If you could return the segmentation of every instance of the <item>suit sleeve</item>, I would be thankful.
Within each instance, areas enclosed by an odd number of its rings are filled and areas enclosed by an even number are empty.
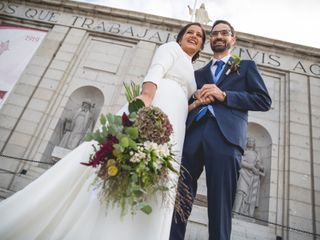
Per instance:
[[[245,111],[251,110],[252,111],[269,111],[272,102],[267,89],[263,80],[257,68],[256,64],[252,61],[248,61],[248,65],[244,77],[243,81],[245,81],[245,88],[241,91],[226,91],[227,95],[227,99],[226,104],[229,107]]]
[[[173,42],[169,42],[171,43],[164,44],[159,47],[156,51],[149,68],[146,76],[145,77],[143,82],[151,82],[157,85],[159,84],[173,64],[176,57],[176,53],[175,48],[180,46],[174,46],[177,44]]]

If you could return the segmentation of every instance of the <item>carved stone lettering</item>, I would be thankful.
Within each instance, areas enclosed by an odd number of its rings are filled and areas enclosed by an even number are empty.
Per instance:
[[[110,34],[150,41],[162,44],[176,39],[176,32],[174,33],[163,30],[154,29],[144,26],[141,24],[136,25],[128,23],[121,23],[114,20],[104,20],[96,18],[70,14],[70,13],[55,11],[33,7],[29,7],[28,5],[8,3],[9,2],[0,2],[0,14],[13,16],[24,19],[53,23],[66,26],[80,28],[91,31],[104,32]],[[232,52],[232,54],[238,54],[243,59],[249,59],[254,61],[258,64],[278,68],[287,71],[292,71],[309,75],[320,76],[320,62],[311,62],[298,60],[298,62],[292,57],[284,55],[279,55],[250,48],[242,47],[236,47]],[[210,51],[210,47],[207,47],[208,51]],[[208,41],[205,46],[210,44]]]

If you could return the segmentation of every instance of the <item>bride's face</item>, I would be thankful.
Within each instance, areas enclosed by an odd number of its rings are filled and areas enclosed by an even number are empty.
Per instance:
[[[191,57],[199,51],[200,51],[203,41],[203,33],[201,27],[200,27],[196,25],[191,25],[186,31],[183,36],[179,42],[180,45],[183,50]]]

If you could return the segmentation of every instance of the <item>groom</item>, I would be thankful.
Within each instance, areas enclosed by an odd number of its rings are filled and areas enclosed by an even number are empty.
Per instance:
[[[200,106],[189,113],[187,121],[187,128],[182,159],[182,165],[190,174],[181,179],[190,189],[194,200],[197,190],[197,181],[205,166],[206,175],[209,225],[209,240],[230,240],[232,221],[232,207],[235,196],[241,159],[246,143],[248,110],[257,111],[266,111],[270,109],[271,99],[261,76],[254,62],[249,60],[241,60],[238,66],[236,60],[231,57],[230,52],[236,41],[234,29],[229,22],[222,20],[217,20],[213,25],[210,36],[210,44],[213,51],[213,58],[207,65],[195,72],[198,90],[192,101],[199,99],[209,104]],[[183,240],[185,235],[186,223],[175,213],[173,217],[170,236],[170,240]],[[185,213],[189,218],[192,206],[183,208]]]

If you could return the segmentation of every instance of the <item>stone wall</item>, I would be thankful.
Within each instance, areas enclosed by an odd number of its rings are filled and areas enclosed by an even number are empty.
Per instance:
[[[0,195],[4,198],[24,187],[53,164],[52,151],[61,139],[61,125],[66,117],[70,117],[81,104],[82,99],[89,99],[95,103],[94,114],[96,120],[101,112],[117,112],[125,102],[123,81],[141,82],[148,68],[156,47],[165,42],[173,40],[180,27],[188,22],[104,7],[68,1],[47,1],[13,1],[0,3],[0,24],[24,26],[48,31],[44,40],[0,110],[0,137],[1,169],[8,173],[0,175]],[[320,50],[238,32],[238,45],[232,52],[240,55],[242,59],[251,59],[256,62],[268,88],[273,101],[272,109],[267,112],[249,112],[249,136],[256,138],[256,148],[262,158],[266,174],[261,183],[260,202],[253,219],[238,218],[235,213],[233,239],[255,239],[259,234],[252,229],[258,227],[266,240],[280,236],[284,239],[313,239],[311,234],[320,234],[320,120]],[[205,177],[203,174],[199,183],[198,201],[189,224],[189,239],[204,239],[199,236],[206,236],[206,197]],[[207,43],[200,59],[194,65],[196,69],[202,66],[211,58],[210,45]],[[2,157],[6,155],[12,157],[37,161],[37,163]],[[282,228],[281,225],[309,232],[307,233]],[[210,26],[205,26],[206,30],[210,31]]]

